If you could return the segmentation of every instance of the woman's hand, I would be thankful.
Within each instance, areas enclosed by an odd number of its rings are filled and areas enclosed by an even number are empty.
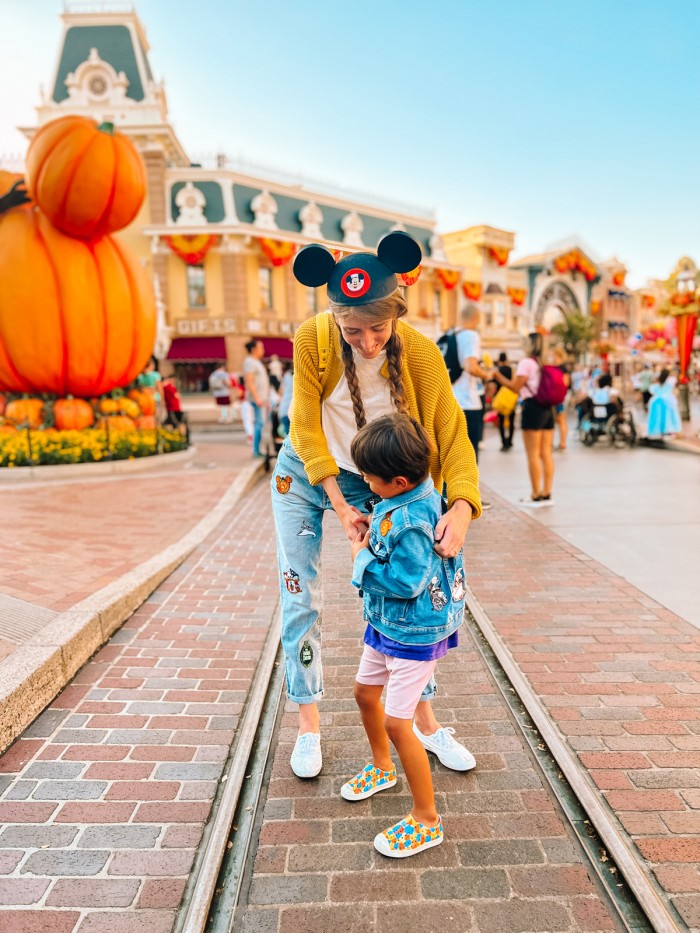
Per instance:
[[[456,556],[463,546],[466,535],[472,516],[472,510],[470,504],[465,500],[456,500],[452,507],[442,516],[435,529],[435,552],[441,557],[451,558]]]
[[[369,529],[363,533],[359,533],[351,545],[351,551],[353,559],[354,560],[358,553],[369,546]]]
[[[369,517],[361,512],[355,507],[346,503],[342,506],[334,508],[340,520],[349,541],[354,542],[368,531],[369,525]]]

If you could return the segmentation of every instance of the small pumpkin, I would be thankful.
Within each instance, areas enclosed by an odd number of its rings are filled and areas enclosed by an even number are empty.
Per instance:
[[[108,236],[90,243],[68,237],[56,230],[37,207],[28,210],[12,208],[0,217],[0,390],[22,393],[48,393],[60,396],[71,395],[81,398],[103,394],[136,379],[152,352],[155,338],[156,308],[152,286],[139,260],[117,239]]]
[[[118,399],[107,398],[100,400],[99,407],[100,412],[104,414],[118,414],[120,410],[120,403]]]
[[[129,398],[122,398],[120,401],[120,412],[125,415],[137,420],[141,413],[139,406],[135,401]]]
[[[140,410],[143,415],[155,415],[156,407],[155,399],[152,393],[146,391],[141,389],[133,389],[128,394],[129,398],[135,401],[138,405]]]
[[[27,151],[26,176],[28,190],[55,227],[70,236],[85,239],[93,239],[124,228],[134,220],[144,201],[146,190],[145,170],[141,157],[129,139],[115,130],[112,123],[97,124],[94,120],[81,116],[67,115],[44,125],[34,136]]]
[[[117,415],[106,418],[101,418],[98,422],[98,427],[104,430],[108,429],[112,431],[130,432],[136,430],[136,424],[134,420],[126,416]]]
[[[44,404],[41,399],[30,398],[32,399],[21,399],[15,400],[7,404],[5,412],[6,420],[12,424],[19,425],[24,425],[28,422],[30,428],[39,428],[43,421],[43,414]]]
[[[54,405],[54,423],[57,430],[80,430],[92,426],[94,422],[94,411],[87,401],[80,399],[58,399]]]
[[[157,428],[157,424],[155,416],[151,415],[141,415],[137,420],[137,427],[141,430],[153,430]]]
[[[3,425],[0,425],[0,435],[8,435],[17,433],[17,429],[14,426],[7,424]]]

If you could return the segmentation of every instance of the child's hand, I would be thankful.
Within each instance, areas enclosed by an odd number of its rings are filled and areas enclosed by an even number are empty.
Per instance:
[[[353,559],[354,560],[358,553],[363,549],[369,547],[369,538],[370,532],[368,530],[363,533],[358,534],[357,538],[351,543],[351,551]]]

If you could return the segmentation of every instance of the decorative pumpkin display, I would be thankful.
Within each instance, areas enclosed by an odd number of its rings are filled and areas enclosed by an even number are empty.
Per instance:
[[[116,131],[111,123],[97,124],[94,120],[80,116],[65,116],[46,124],[33,137],[27,153],[26,176],[28,190],[55,227],[70,236],[91,239],[122,229],[135,218],[145,198],[146,188],[145,170],[140,155],[127,137]]]
[[[137,420],[137,426],[140,431],[145,429],[152,430],[158,427],[155,416],[151,415],[141,415]]]
[[[7,404],[5,411],[5,419],[12,424],[18,425],[28,423],[31,428],[36,428],[40,427],[43,421],[43,414],[44,404],[41,399],[32,398],[15,400]]]
[[[54,405],[54,422],[57,430],[80,430],[92,426],[94,422],[94,411],[88,402],[82,399],[58,399]]]
[[[156,410],[156,403],[153,394],[141,389],[133,389],[128,393],[128,397],[136,402],[140,410],[143,415],[154,415]]]
[[[17,433],[17,429],[11,425],[0,425],[0,435],[6,435],[13,434]]]
[[[107,398],[101,400],[99,403],[99,409],[102,414],[118,414],[120,410],[120,403],[118,399]]]
[[[99,395],[135,380],[153,351],[156,323],[155,296],[141,263],[117,240],[108,236],[89,243],[60,234],[37,207],[28,210],[12,209],[0,217],[0,390],[79,396]]]
[[[99,419],[97,426],[104,430],[108,429],[112,431],[118,431],[127,432],[136,430],[136,423],[131,417],[117,415]]]
[[[119,400],[119,408],[121,413],[131,418],[136,419],[140,417],[141,410],[138,404],[130,398],[123,398]]]

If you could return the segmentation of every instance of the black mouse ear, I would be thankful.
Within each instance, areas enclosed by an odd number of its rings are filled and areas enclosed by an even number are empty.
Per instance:
[[[336,261],[330,250],[319,244],[312,244],[304,247],[298,252],[294,260],[293,267],[294,275],[301,284],[310,287],[318,287],[328,282],[335,266]]]
[[[380,261],[395,273],[404,273],[414,270],[422,261],[422,252],[418,242],[407,233],[402,231],[391,231],[382,237],[377,246],[377,254]]]

